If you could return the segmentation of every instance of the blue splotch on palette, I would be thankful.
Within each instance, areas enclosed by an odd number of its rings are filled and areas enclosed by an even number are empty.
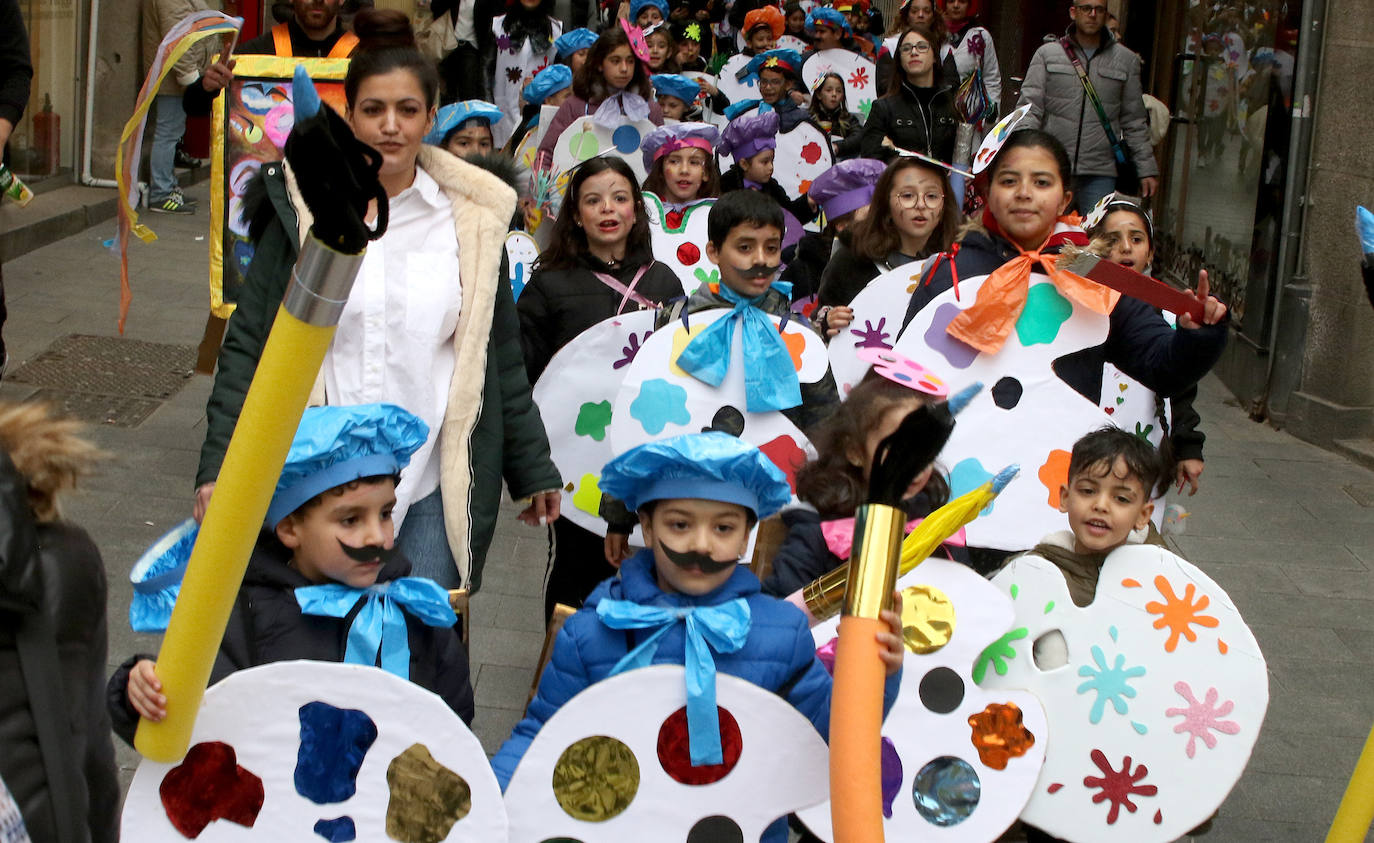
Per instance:
[[[320,701],[314,701],[301,706],[298,712],[300,724],[300,743],[294,777],[295,790],[303,797],[317,804],[327,804],[345,801],[356,793],[356,777],[368,751],[377,738],[378,731],[374,722],[366,713],[359,710],[339,708]]]

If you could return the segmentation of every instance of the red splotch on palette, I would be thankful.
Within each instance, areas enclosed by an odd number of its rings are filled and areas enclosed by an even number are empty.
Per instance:
[[[813,141],[804,145],[800,153],[800,157],[808,164],[814,165],[820,160],[822,153],[821,146]]]
[[[789,435],[781,435],[759,447],[760,451],[781,470],[785,473],[793,494],[796,494],[796,474],[798,470],[806,461],[806,454]]]
[[[182,763],[169,771],[159,785],[159,793],[166,814],[173,827],[185,837],[194,839],[212,822],[222,819],[247,827],[253,827],[264,801],[264,787],[259,777],[237,764],[235,751],[230,745],[220,742],[203,742],[191,747]]]
[[[697,245],[690,243],[684,243],[679,246],[676,251],[676,256],[679,262],[684,266],[691,266],[695,264],[700,260],[701,254],[700,249]]]
[[[1063,783],[1053,783],[1048,786],[1047,791],[1050,794],[1054,794],[1063,788]]]
[[[1157,825],[1162,823],[1162,811],[1157,810],[1153,818],[1153,822]]]
[[[719,781],[729,774],[738,762],[742,749],[742,735],[735,719],[725,708],[717,707],[723,760],[721,764],[693,766],[690,755],[686,707],[684,706],[668,717],[660,727],[657,744],[658,757],[665,772],[672,778],[680,783],[688,785],[704,785]]]

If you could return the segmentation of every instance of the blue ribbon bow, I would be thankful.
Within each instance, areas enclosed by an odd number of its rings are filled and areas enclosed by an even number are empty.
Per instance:
[[[735,652],[743,646],[750,630],[751,614],[745,598],[736,598],[717,606],[675,607],[648,606],[626,600],[600,600],[596,610],[602,622],[613,629],[640,629],[658,627],[654,633],[617,662],[610,675],[651,664],[661,639],[681,620],[686,623],[685,654],[688,735],[692,766],[723,764],[716,701],[715,675],[716,670],[712,652]]]
[[[360,589],[337,583],[297,588],[294,592],[303,614],[344,619],[361,598],[367,601],[354,618],[348,633],[344,662],[375,667],[380,652],[382,669],[404,679],[409,679],[410,651],[404,609],[430,627],[450,627],[458,620],[449,604],[446,591],[433,580],[420,577],[406,577]]]
[[[787,409],[802,404],[798,374],[789,350],[778,329],[757,305],[767,294],[748,299],[721,282],[718,293],[734,305],[731,313],[713,323],[689,342],[677,360],[678,367],[711,386],[720,386],[730,366],[735,322],[741,322],[747,411],[758,412]],[[771,287],[790,299],[791,284],[776,281]]]

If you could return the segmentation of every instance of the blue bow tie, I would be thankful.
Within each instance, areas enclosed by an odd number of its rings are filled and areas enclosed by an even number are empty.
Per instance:
[[[764,412],[792,408],[802,403],[798,374],[789,350],[778,329],[764,312],[757,307],[766,294],[752,298],[744,297],[721,282],[718,293],[734,305],[731,313],[716,321],[689,342],[676,362],[679,368],[711,386],[720,386],[730,366],[735,322],[741,322],[747,411]],[[776,281],[771,288],[790,298],[791,284]]]
[[[651,664],[661,639],[681,620],[686,623],[685,658],[689,747],[692,766],[723,764],[716,702],[715,679],[716,670],[712,652],[734,652],[742,647],[748,636],[751,620],[750,608],[743,597],[716,606],[678,607],[648,606],[626,600],[601,600],[596,610],[602,622],[613,629],[641,629],[658,627],[654,633],[617,662],[610,675]]]
[[[335,583],[297,588],[295,594],[303,614],[339,618],[345,618],[362,597],[367,601],[354,618],[348,633],[344,662],[375,667],[380,652],[383,670],[409,680],[410,650],[404,609],[430,627],[450,627],[458,620],[448,602],[446,591],[432,580],[419,577],[406,577],[361,589]]]

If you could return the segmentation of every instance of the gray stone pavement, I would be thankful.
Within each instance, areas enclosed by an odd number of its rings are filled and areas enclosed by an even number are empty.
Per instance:
[[[1374,714],[1374,472],[1247,419],[1216,380],[1207,380],[1198,403],[1209,439],[1202,492],[1183,501],[1191,513],[1178,546],[1223,585],[1244,613],[1268,657],[1272,705],[1249,770],[1222,809],[1206,841],[1322,840]],[[93,427],[91,435],[114,455],[101,474],[68,502],[66,515],[90,531],[104,554],[110,578],[110,665],[137,651],[156,651],[156,638],[133,634],[127,624],[129,567],[151,542],[188,514],[210,380],[196,376],[137,428]],[[520,716],[543,638],[541,588],[547,555],[544,532],[520,525],[507,505],[488,562],[484,591],[474,599],[471,660],[478,705],[474,729],[490,753]],[[115,230],[112,222],[83,232],[4,264],[10,316],[4,330],[14,369],[66,334],[114,335],[118,296],[118,260],[100,244]],[[130,263],[135,296],[126,337],[192,346],[200,340],[206,309],[207,216],[203,212],[191,217],[147,216],[160,240],[131,246]],[[25,399],[34,389],[6,380],[0,387],[0,399]],[[137,756],[121,746],[126,784]],[[203,184],[188,191],[207,203]]]

